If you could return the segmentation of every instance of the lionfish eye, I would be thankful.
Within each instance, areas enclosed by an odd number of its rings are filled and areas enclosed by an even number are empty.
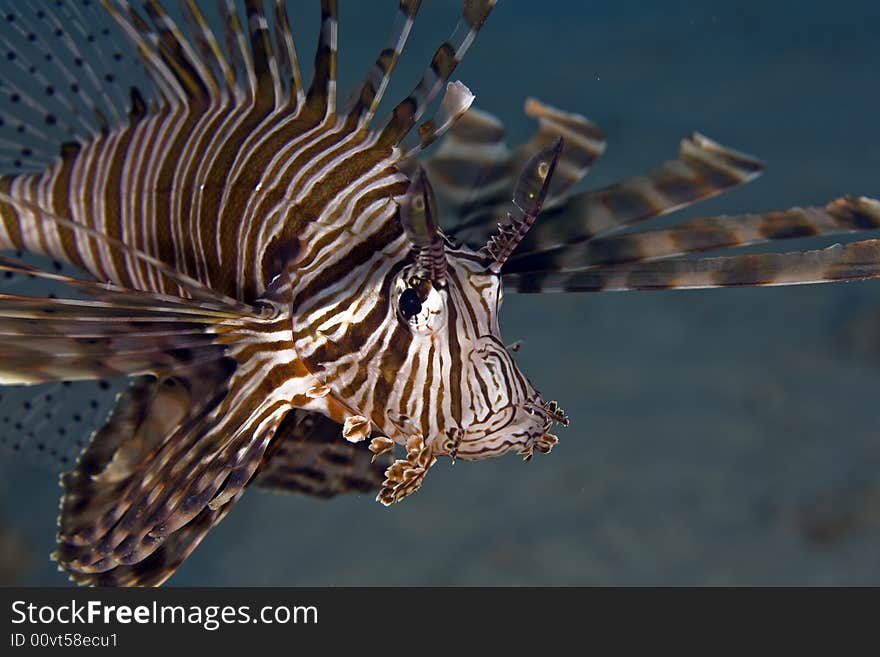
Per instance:
[[[398,305],[400,312],[404,319],[408,321],[413,317],[419,314],[422,310],[422,303],[416,290],[411,287],[407,287],[402,293],[399,298]]]

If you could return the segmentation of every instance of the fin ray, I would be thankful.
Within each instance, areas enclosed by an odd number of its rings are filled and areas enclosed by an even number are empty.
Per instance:
[[[407,41],[421,4],[421,0],[400,0],[394,27],[378,57],[370,69],[366,78],[350,101],[351,108],[345,113],[351,117],[355,118],[358,126],[366,125],[371,121],[382,98]]]
[[[689,259],[667,259],[606,268],[599,267],[580,271],[516,273],[503,275],[504,284],[512,290],[526,293],[690,289],[722,287],[739,287],[811,284],[880,278],[880,240],[873,239],[831,246],[820,250],[784,253],[761,254]]]
[[[702,218],[683,222],[672,227],[592,240],[512,258],[505,270],[509,273],[536,271],[562,271],[623,264],[646,261],[783,240],[842,234],[880,229],[880,202],[866,197],[846,197],[835,200],[824,207],[793,208],[786,211]]]
[[[375,457],[368,447],[368,441],[352,443],[342,438],[342,425],[320,414],[294,410],[285,417],[254,479],[254,486],[281,492],[294,492],[321,498],[327,498],[346,493],[376,493],[385,479],[384,471],[391,463],[390,452]]]
[[[603,189],[576,194],[560,206],[549,208],[542,214],[541,220],[523,241],[517,256],[523,257],[532,252],[545,250],[597,238],[650,219],[661,216],[751,181],[763,172],[763,165],[751,157],[723,146],[695,132],[690,138],[682,140],[678,158],[665,163],[650,173],[617,183]]]
[[[468,49],[496,3],[496,0],[466,0],[461,18],[452,35],[436,50],[429,66],[410,95],[396,106],[378,136],[378,144],[386,146],[397,145],[407,135],[448,80]]]
[[[0,211],[3,211],[3,204],[8,205],[15,213],[26,212],[38,222],[44,221],[66,228],[100,242],[117,251],[126,258],[134,258],[153,268],[162,276],[174,282],[182,291],[196,299],[204,299],[221,303],[233,309],[245,309],[249,307],[213,289],[201,282],[173,268],[156,258],[120,240],[85,225],[57,215],[32,202],[14,198],[4,191],[0,191]]]
[[[336,112],[337,54],[338,7],[337,0],[321,0],[321,24],[320,35],[316,51],[313,78],[306,97],[305,104],[307,111],[314,116],[325,117]]]
[[[525,104],[525,113],[539,122],[538,129],[529,141],[510,151],[505,144],[505,131],[500,121],[490,114],[470,108],[452,129],[438,151],[425,160],[425,165],[438,191],[438,198],[459,218],[458,222],[447,227],[448,234],[477,248],[485,243],[486,236],[495,231],[497,223],[509,208],[509,194],[519,172],[528,160],[560,136],[566,140],[548,194],[544,212],[563,203],[571,187],[582,180],[605,149],[604,135],[598,127],[583,116],[559,110],[530,97]]]
[[[59,545],[53,557],[79,584],[157,585],[165,581],[242,494],[260,462],[282,414],[271,408],[241,416],[230,365],[219,362],[184,372],[170,380],[142,379],[120,402],[107,424],[98,432],[72,472],[62,478],[64,493],[59,521]]]
[[[274,0],[274,8],[276,39],[279,50],[283,51],[283,55],[280,60],[280,66],[282,73],[288,75],[290,87],[290,100],[294,108],[301,108],[306,99],[295,45],[289,19],[284,0]]]

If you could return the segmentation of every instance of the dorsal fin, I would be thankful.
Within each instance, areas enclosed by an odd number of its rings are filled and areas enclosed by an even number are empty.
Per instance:
[[[239,81],[238,88],[244,87],[247,93],[254,94],[257,86],[256,75],[251,50],[247,41],[247,36],[241,23],[237,7],[234,0],[221,0],[219,7],[223,23],[225,27],[225,49],[230,56],[232,65],[236,72],[237,76],[243,76],[245,81]]]
[[[144,4],[144,9],[154,26],[158,37],[157,49],[160,56],[173,73],[185,92],[188,100],[206,102],[213,95],[218,95],[218,87],[212,71],[201,63],[201,58],[193,51],[189,42],[158,0],[147,0]]]
[[[368,73],[366,78],[350,101],[351,107],[347,111],[349,118],[359,126],[369,124],[380,102],[407,41],[421,4],[421,0],[400,0],[394,27],[378,57]]]
[[[448,80],[470,46],[495,4],[497,0],[465,0],[461,18],[452,35],[436,51],[429,66],[412,92],[394,108],[388,121],[382,130],[378,140],[379,144],[388,147],[398,144],[411,130]]]
[[[404,143],[405,152],[402,159],[411,158],[426,148],[452,128],[456,123],[470,108],[475,98],[472,92],[460,81],[456,81],[447,84],[447,88],[442,101],[441,106],[436,115],[422,123],[419,127],[414,138],[412,134]],[[414,143],[412,145],[408,144],[411,139]]]
[[[562,205],[547,209],[542,215],[542,220],[524,240],[516,259],[527,256],[530,252],[547,250],[593,239],[669,213],[752,181],[763,172],[763,165],[752,157],[724,146],[698,133],[694,134],[680,143],[678,157],[643,175],[619,182],[601,189],[582,192],[571,197]]]
[[[503,279],[505,286],[512,290],[529,293],[691,289],[719,287],[745,287],[811,284],[880,278],[880,240],[870,239],[846,244],[837,244],[818,250],[781,253],[766,253],[700,258],[672,258],[621,265],[569,271],[544,271],[504,274]]]
[[[548,191],[546,208],[552,207],[563,200],[569,188],[585,177],[593,164],[603,153],[606,145],[604,135],[600,128],[581,115],[565,112],[542,103],[534,98],[528,98],[525,103],[524,110],[527,116],[538,119],[539,125],[538,129],[529,141],[517,148],[513,155],[512,162],[517,171],[536,152],[553,142],[559,135],[565,139],[565,147],[559,158],[554,176]]]
[[[316,51],[313,78],[306,99],[306,111],[316,116],[325,116],[336,112],[337,40],[338,18],[338,5],[337,0],[321,0],[321,26],[320,35]]]
[[[445,226],[446,234],[475,247],[482,245],[486,235],[494,230],[498,220],[508,208],[508,193],[516,175],[532,155],[548,145],[558,136],[565,138],[565,146],[559,158],[542,213],[561,204],[568,198],[571,187],[581,180],[605,149],[605,140],[600,128],[581,115],[565,112],[544,104],[532,97],[525,101],[525,114],[539,120],[539,127],[532,137],[512,151],[506,147],[504,127],[496,117],[479,110],[471,109],[456,124],[441,146],[426,161],[426,167],[440,199],[457,217],[457,224]]]
[[[253,57],[256,86],[254,90],[254,101],[259,105],[273,106],[281,102],[283,95],[277,60],[274,51],[264,8],[263,0],[245,0],[245,9],[250,31],[251,52]]]
[[[119,4],[118,0],[102,0],[102,4],[108,13],[117,23],[136,47],[149,76],[162,98],[168,101],[172,101],[176,98],[180,101],[185,101],[186,96],[178,81],[160,56],[157,49],[158,36],[152,31],[142,17],[136,13],[132,7]]]
[[[224,87],[223,91],[231,95],[236,84],[235,73],[224,54],[210,25],[196,0],[186,0],[181,6],[181,13],[190,30],[194,44],[201,54],[204,61],[219,74],[218,82],[222,79]]]
[[[289,92],[290,96],[289,100],[293,105],[294,109],[300,108],[305,101],[302,79],[292,32],[284,0],[275,0],[274,22],[277,46],[281,55],[278,60],[282,75],[289,80],[290,88]]]
[[[705,217],[677,223],[670,227],[663,226],[642,231],[610,236],[536,252],[512,260],[504,273],[516,273],[534,271],[561,271],[575,269],[605,268],[719,250],[783,240],[843,234],[880,228],[880,202],[866,197],[843,197],[821,207],[799,207],[773,212]]]
[[[454,235],[474,208],[485,208],[496,223],[504,214],[495,207],[500,203],[507,204],[513,183],[512,153],[506,146],[506,134],[503,124],[493,115],[472,106],[453,127],[437,149],[423,162],[436,192],[441,208],[454,218],[456,223],[449,221],[443,228],[447,234]],[[489,230],[484,229],[473,243],[473,247],[481,247]]]

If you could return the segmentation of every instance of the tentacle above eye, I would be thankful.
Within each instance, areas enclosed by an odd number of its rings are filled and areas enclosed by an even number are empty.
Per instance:
[[[405,233],[416,253],[416,276],[430,281],[439,288],[445,284],[447,266],[444,243],[439,231],[436,203],[430,184],[423,168],[419,167],[400,205],[400,220]]]
[[[500,226],[497,234],[491,237],[482,252],[493,260],[489,268],[496,273],[500,272],[502,267],[534,223],[542,207],[548,191],[557,162],[563,147],[563,139],[559,136],[553,143],[543,149],[529,160],[523,168],[514,191],[513,202],[522,214],[519,218],[508,214],[509,222]]]

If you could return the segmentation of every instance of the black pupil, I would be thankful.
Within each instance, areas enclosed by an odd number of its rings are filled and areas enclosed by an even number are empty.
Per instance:
[[[408,320],[421,312],[422,308],[422,304],[415,289],[411,288],[408,288],[404,290],[399,299],[399,309],[404,318]]]

